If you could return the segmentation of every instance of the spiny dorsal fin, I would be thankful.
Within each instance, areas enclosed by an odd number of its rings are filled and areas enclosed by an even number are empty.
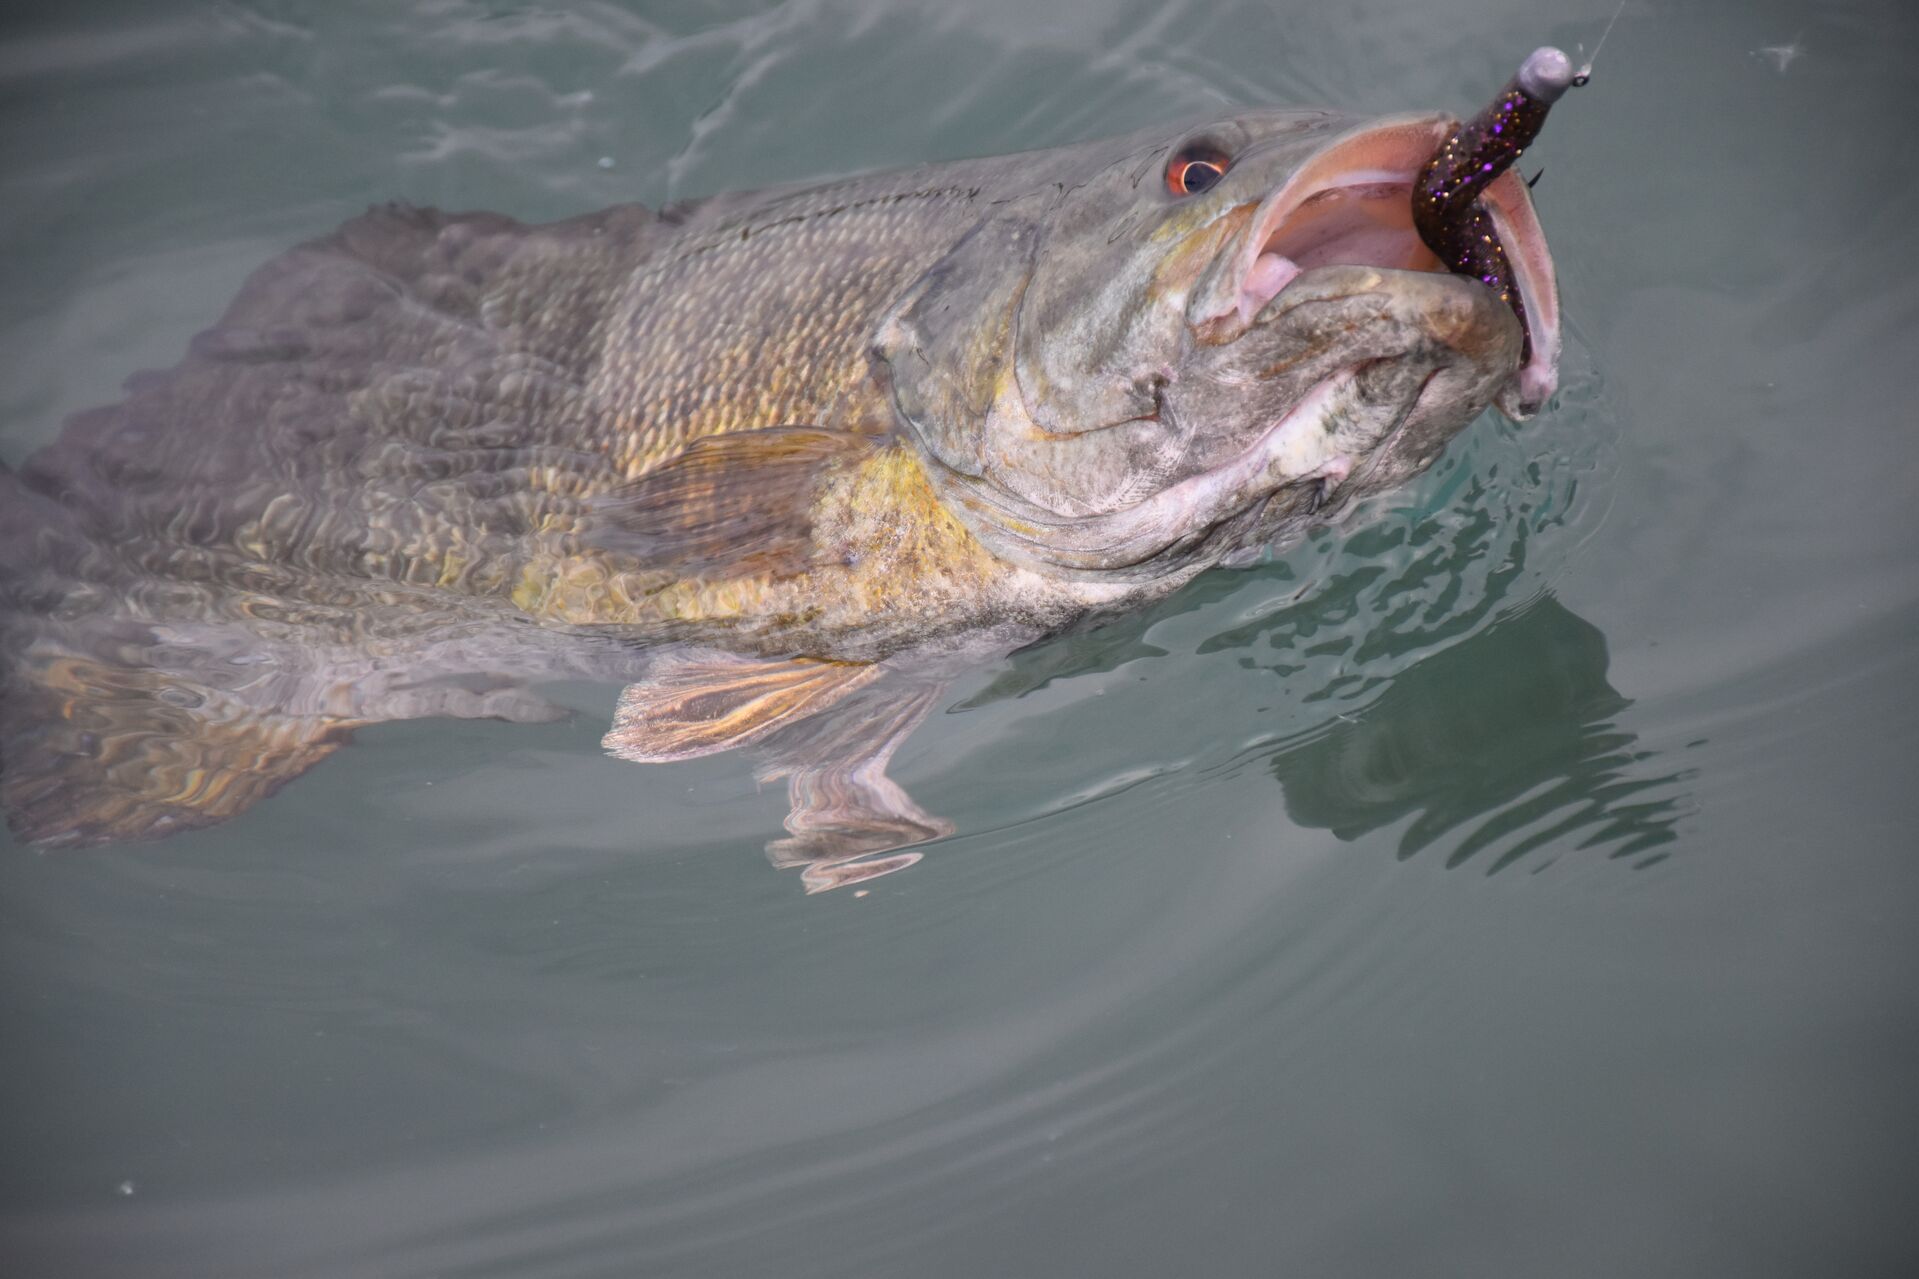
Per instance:
[[[804,659],[756,660],[713,651],[663,656],[646,679],[628,686],[622,693],[610,731],[602,741],[607,752],[635,762],[660,762],[685,759],[747,745],[830,707],[879,675],[880,667]]]
[[[669,462],[593,502],[585,538],[603,549],[634,556],[650,567],[673,569],[685,575],[791,574],[804,570],[811,558],[812,506],[822,480],[876,445],[872,436],[805,426],[783,426],[703,437]]]

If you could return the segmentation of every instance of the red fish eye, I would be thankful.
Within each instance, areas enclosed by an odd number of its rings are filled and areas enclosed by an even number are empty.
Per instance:
[[[1206,149],[1189,149],[1175,155],[1168,165],[1166,172],[1166,180],[1169,191],[1176,196],[1186,196],[1200,193],[1212,187],[1224,176],[1229,164],[1225,156]]]

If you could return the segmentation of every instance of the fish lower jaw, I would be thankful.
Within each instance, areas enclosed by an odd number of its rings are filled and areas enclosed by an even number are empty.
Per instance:
[[[1187,480],[1174,489],[1189,486],[1196,524],[1216,526],[1285,498],[1288,491],[1305,497],[1286,505],[1303,517],[1320,513],[1340,499],[1349,478],[1360,468],[1373,442],[1365,430],[1350,427],[1364,416],[1358,392],[1359,366],[1343,367],[1313,386],[1301,400],[1240,455],[1225,464]]]
[[[1112,522],[1114,532],[1142,546],[1152,540],[1154,555],[1245,512],[1285,488],[1316,482],[1315,504],[1323,503],[1349,478],[1359,461],[1349,433],[1338,426],[1356,415],[1358,367],[1343,367],[1318,382],[1287,412],[1239,455],[1209,470],[1183,479],[1136,505],[1100,518]]]
[[[1098,514],[1071,517],[1039,507],[987,481],[933,464],[928,471],[946,504],[986,549],[1015,568],[1033,571],[1052,581],[1101,585],[1093,592],[1102,599],[1126,597],[1141,588],[1176,584],[1213,563],[1218,526],[1245,514],[1285,487],[1316,481],[1315,510],[1362,464],[1352,431],[1341,424],[1362,422],[1366,415],[1356,386],[1358,367],[1341,367],[1317,383],[1289,410],[1242,451],[1221,464],[1178,481],[1130,505]]]
[[[1351,400],[1358,369],[1347,367],[1319,382],[1242,457],[1259,459],[1255,482],[1267,481],[1272,488],[1313,479],[1331,480],[1334,486],[1344,481],[1354,465],[1351,454],[1339,448],[1339,433],[1331,427]]]

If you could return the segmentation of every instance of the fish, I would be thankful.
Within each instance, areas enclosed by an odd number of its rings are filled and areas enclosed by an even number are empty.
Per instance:
[[[1489,405],[1524,419],[1554,393],[1561,337],[1554,268],[1525,183],[1504,171],[1473,192],[1502,240],[1508,297],[1447,266],[1414,227],[1413,187],[1460,121],[1442,112],[1366,119],[1326,110],[1259,108],[1072,145],[526,224],[501,214],[383,205],[263,265],[172,369],[134,375],[118,403],[76,414],[53,442],[0,479],[0,804],[19,839],[53,847],[148,839],[237,817],[375,723],[437,715],[537,722],[562,714],[536,687],[559,677],[623,683],[604,747],[623,760],[659,763],[749,747],[762,779],[786,781],[790,812],[767,854],[817,892],[903,869],[954,825],[922,809],[885,768],[955,675],[1050,636],[1147,606],[1209,569],[1245,564],[1409,481]]]

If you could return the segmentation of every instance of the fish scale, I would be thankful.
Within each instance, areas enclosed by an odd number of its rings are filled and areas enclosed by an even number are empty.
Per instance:
[[[1511,379],[1520,337],[1513,312],[1476,283],[1368,256],[1393,226],[1312,206],[1314,266],[1276,295],[1249,296],[1254,277],[1271,282],[1285,231],[1261,220],[1292,181],[1377,173],[1383,147],[1408,184],[1447,126],[1443,116],[1364,123],[1321,112],[1253,111],[1191,127],[646,210],[633,204],[537,227],[492,214],[381,207],[263,266],[174,369],[133,378],[122,403],[80,415],[0,489],[0,797],[24,839],[70,844],[141,837],[230,817],[325,756],[356,726],[423,714],[546,716],[527,683],[570,676],[627,683],[607,748],[631,760],[668,759],[762,740],[794,806],[779,864],[870,852],[950,831],[884,778],[885,759],[938,698],[936,672],[1153,599],[1258,542],[1289,540],[1419,471]],[[1154,178],[1192,148],[1221,162],[1204,192],[1178,192]],[[1531,205],[1502,186],[1488,194],[1525,231]],[[1514,269],[1537,272],[1544,246],[1521,241]],[[815,888],[859,879],[841,869],[807,880]]]
[[[786,423],[820,423],[832,415],[854,425],[885,410],[860,394],[869,387],[867,352],[875,314],[945,253],[978,218],[978,188],[951,182],[927,189],[924,172],[912,171],[775,198],[764,206],[740,209],[727,200],[694,211],[665,242],[656,242],[622,294],[602,335],[603,355],[587,387],[586,402],[611,411],[593,433],[627,479],[637,477],[703,436]]]

